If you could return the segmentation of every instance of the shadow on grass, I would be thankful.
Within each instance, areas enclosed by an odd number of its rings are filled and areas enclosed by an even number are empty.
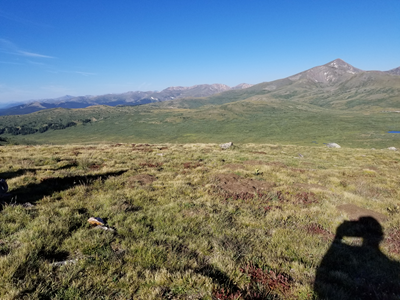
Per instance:
[[[14,178],[20,176],[21,176],[29,172],[36,174],[37,169],[20,169],[16,171],[14,171],[4,172],[0,173],[0,179],[5,179],[5,180]]]
[[[218,283],[219,286],[225,288],[225,290],[235,293],[239,290],[237,286],[233,283],[229,276],[228,276],[223,272],[216,267],[210,264],[208,264],[204,266],[195,270],[196,272],[197,273],[207,277],[211,278],[214,283]]]
[[[383,231],[381,226],[378,221],[371,217],[362,217],[357,221],[345,221],[338,227],[335,238],[317,270],[314,288],[317,299],[386,299],[400,299],[400,263],[392,260],[385,256],[379,249],[379,244],[383,239]],[[362,238],[362,244],[358,245],[346,244],[343,237]]]
[[[126,172],[126,170],[106,173],[104,174],[81,176],[75,176],[60,178],[47,178],[42,180],[41,183],[37,184],[36,183],[27,185],[14,190],[9,190],[9,196],[1,198],[2,202],[8,203],[19,204],[27,203],[28,202],[32,204],[42,199],[43,197],[52,195],[53,193],[62,191],[70,188],[77,185],[83,185],[81,184],[90,185],[94,181],[99,180],[103,181],[112,176],[119,176]]]

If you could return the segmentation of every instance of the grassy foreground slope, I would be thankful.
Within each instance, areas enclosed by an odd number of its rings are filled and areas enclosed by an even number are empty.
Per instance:
[[[195,109],[170,109],[145,106],[139,107],[96,107],[73,110],[62,109],[43,111],[29,115],[0,117],[0,126],[17,126],[26,125],[37,129],[48,123],[60,123],[77,122],[79,125],[62,130],[49,130],[43,133],[15,136],[1,135],[15,142],[22,143],[28,142],[62,144],[72,143],[133,142],[157,143],[161,142],[180,143],[219,143],[229,141],[236,143],[277,143],[307,145],[335,142],[345,147],[384,148],[392,146],[399,147],[400,135],[386,133],[390,130],[398,130],[400,114],[392,112],[345,111],[323,108],[308,104],[273,100],[255,96],[247,100],[215,106],[207,106]],[[79,123],[80,119],[91,119],[90,123],[85,124]]]
[[[0,299],[161,299],[309,299],[334,292],[335,299],[354,299],[378,295],[385,299],[395,299],[397,274],[386,270],[396,270],[400,254],[399,168],[400,158],[398,152],[386,150],[346,149],[264,144],[242,144],[222,152],[216,144],[155,144],[151,145],[110,144],[104,145],[30,146],[0,146],[0,177],[7,180],[11,197],[0,199],[3,203],[0,213]],[[336,208],[344,204],[353,204],[373,211],[379,220],[385,237],[378,252],[367,252],[368,262],[340,258],[340,263],[326,262],[323,269],[318,266],[327,259],[337,227],[354,216]],[[90,217],[102,217],[115,232],[93,229],[86,220]],[[361,251],[360,237],[346,238],[343,246]],[[321,279],[332,268],[335,280],[328,284]],[[53,264],[65,260],[70,262],[62,267]],[[386,287],[395,281],[393,290]],[[335,271],[340,265],[348,269]],[[361,277],[356,270],[361,268],[363,272]],[[384,285],[375,284],[377,280]]]

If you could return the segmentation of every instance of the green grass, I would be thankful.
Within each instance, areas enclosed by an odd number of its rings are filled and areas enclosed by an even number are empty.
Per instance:
[[[0,146],[0,177],[7,180],[12,198],[3,203],[0,213],[0,299],[210,299],[241,295],[241,299],[249,299],[257,293],[265,299],[312,299],[314,295],[314,281],[318,267],[331,245],[337,228],[348,216],[336,209],[337,205],[349,203],[384,214],[388,220],[382,224],[386,238],[380,248],[384,256],[394,261],[400,259],[399,234],[400,217],[398,184],[399,180],[398,164],[400,160],[398,152],[386,150],[354,149],[328,149],[323,146],[312,146],[269,144],[238,144],[232,149],[221,151],[216,144],[164,144],[147,145],[113,144],[85,145]],[[239,195],[224,189],[218,178],[222,175],[239,174],[242,183],[248,180],[271,184],[268,189]],[[341,288],[337,299],[354,299],[351,288],[365,289],[365,283],[343,275],[337,280]],[[102,217],[116,232],[93,229],[87,222],[88,217]],[[137,175],[153,175],[154,182],[141,185]],[[51,266],[53,262],[74,259],[78,262],[59,267]],[[386,283],[395,279],[389,273],[378,274]],[[380,267],[371,262],[370,269]],[[332,284],[324,287],[338,289]],[[21,205],[28,202],[34,206]]]
[[[261,97],[255,97],[250,100],[226,104],[219,106],[207,106],[195,109],[157,109],[149,106],[135,107],[96,107],[79,110],[51,110],[23,116],[12,116],[0,118],[0,126],[16,126],[26,124],[33,127],[56,121],[65,123],[86,118],[91,119],[92,123],[82,124],[62,130],[49,130],[44,133],[17,136],[1,135],[14,143],[44,143],[67,144],[71,142],[84,143],[119,142],[129,142],[133,141],[149,143],[167,142],[172,143],[219,143],[230,141],[237,143],[272,143],[307,145],[335,142],[345,147],[382,149],[392,146],[398,147],[400,135],[388,134],[387,130],[398,130],[400,115],[395,113],[348,111],[326,109],[312,105],[292,102],[268,101]]]

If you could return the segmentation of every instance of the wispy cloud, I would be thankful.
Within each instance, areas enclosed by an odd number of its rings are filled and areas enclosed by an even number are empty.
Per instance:
[[[16,52],[20,55],[28,57],[32,57],[45,58],[53,58],[55,57],[39,54],[30,52],[19,50]]]
[[[54,58],[54,57],[46,55],[36,53],[27,51],[21,49],[16,45],[10,41],[5,39],[0,38],[0,51],[4,53],[21,56],[27,57],[38,58]]]

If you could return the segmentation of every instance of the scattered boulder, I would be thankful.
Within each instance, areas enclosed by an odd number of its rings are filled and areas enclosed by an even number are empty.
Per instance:
[[[397,148],[393,147],[389,147],[388,150],[397,151]]]
[[[379,221],[379,222],[383,222],[387,221],[387,217],[383,214],[376,212],[372,210],[366,209],[353,204],[344,204],[337,206],[338,211],[339,210],[345,212],[348,216],[350,220],[357,220],[362,217],[372,217]]]
[[[220,147],[225,150],[233,146],[233,143],[232,142],[228,142],[228,143],[221,144]]]
[[[102,219],[98,217],[94,218],[95,217],[90,217],[88,220],[88,222],[92,225],[100,226],[104,226],[105,224],[104,220],[102,220]]]
[[[329,148],[341,148],[341,146],[339,144],[335,143],[328,143],[325,145]]]

